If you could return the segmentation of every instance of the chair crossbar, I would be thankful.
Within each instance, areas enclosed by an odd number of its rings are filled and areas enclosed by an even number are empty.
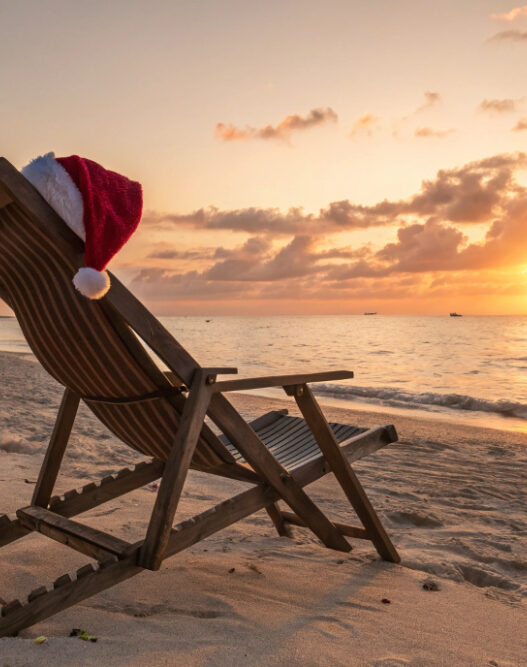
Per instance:
[[[0,610],[0,637],[11,635],[40,621],[144,571],[137,563],[144,541],[130,545],[128,554],[120,560],[113,556],[96,563],[87,564],[78,570],[75,576],[63,574],[50,586],[41,586],[31,592],[25,602],[14,600]],[[269,486],[257,485],[175,526],[170,533],[164,557],[171,556],[252,514],[267,507],[280,498],[276,490]],[[345,453],[351,463],[385,446],[390,440],[391,429],[387,427],[377,427],[360,434],[353,441],[346,444]],[[293,475],[296,482],[303,487],[312,483],[328,472],[327,464],[321,455],[317,460],[306,463],[294,471]]]

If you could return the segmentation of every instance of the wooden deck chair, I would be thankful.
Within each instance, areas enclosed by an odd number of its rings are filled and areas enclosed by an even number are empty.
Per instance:
[[[352,378],[348,371],[218,381],[217,375],[235,373],[233,368],[202,368],[157,320],[113,275],[111,291],[101,301],[90,301],[76,292],[70,280],[83,261],[83,245],[22,175],[5,159],[0,158],[0,284],[32,350],[45,369],[66,389],[30,505],[17,510],[15,519],[0,515],[0,547],[35,531],[93,558],[73,575],[65,574],[49,585],[36,588],[23,603],[16,599],[1,607],[0,636],[10,635],[147,569],[157,570],[165,558],[264,508],[281,536],[289,536],[291,524],[309,528],[327,547],[345,552],[351,549],[348,537],[371,540],[382,558],[399,563],[398,555],[352,469],[350,463],[398,439],[393,426],[365,429],[327,423],[307,383]],[[152,459],[57,497],[52,493],[81,399],[111,432],[126,444]],[[161,479],[145,538],[134,545],[70,518],[157,479]],[[246,482],[245,491],[174,527],[175,514],[189,468]],[[225,396],[227,392],[280,385],[295,400],[305,419],[289,416],[283,411],[272,411],[248,425]],[[331,521],[309,497],[303,488],[332,471],[363,525],[356,527]],[[167,365],[171,372],[161,372],[137,336]],[[219,436],[204,421],[206,415],[219,428]],[[289,509],[281,510],[277,501],[283,501]]]

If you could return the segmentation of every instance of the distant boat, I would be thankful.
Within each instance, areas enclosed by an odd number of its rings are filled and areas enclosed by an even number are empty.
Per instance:
[[[374,312],[364,312],[364,315],[375,315],[378,313]]]
[[[450,315],[450,317],[462,317],[462,315],[455,312],[451,312]]]

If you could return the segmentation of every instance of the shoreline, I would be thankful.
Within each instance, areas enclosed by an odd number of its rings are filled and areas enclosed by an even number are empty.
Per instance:
[[[384,419],[401,420],[406,423],[417,422],[432,422],[440,429],[444,430],[448,428],[487,430],[516,434],[519,438],[519,444],[527,444],[527,420],[514,417],[505,417],[497,414],[472,411],[453,410],[448,412],[444,409],[411,408],[390,406],[385,406],[381,404],[342,399],[338,397],[319,393],[315,391],[316,397],[320,404],[326,408],[347,411],[354,415],[369,414],[374,419]],[[236,392],[248,397],[255,397],[277,402],[289,400],[280,389],[261,389],[247,392]],[[2,355],[20,357],[38,363],[31,350],[0,350],[0,364]],[[480,423],[486,418],[490,421],[485,425]],[[507,423],[512,424],[508,429]]]
[[[406,414],[402,412],[394,412],[380,406],[372,408],[366,404],[362,404],[355,406],[343,406],[326,402],[318,394],[316,398],[323,407],[326,414],[336,421],[350,419],[352,423],[358,426],[366,426],[374,424],[393,424],[398,431],[399,437],[412,438],[416,437],[437,439],[438,435],[448,438],[450,432],[456,432],[456,437],[468,442],[476,438],[484,442],[501,442],[508,445],[523,447],[527,445],[527,434],[513,430],[501,429],[490,426],[474,425],[442,418],[438,415],[433,418],[429,418],[425,415]],[[232,392],[231,397],[235,397],[241,404],[256,411],[259,403],[263,401],[273,409],[288,408],[292,414],[299,414],[294,401],[288,399],[285,395],[280,398],[240,392]]]
[[[8,665],[166,665],[176,658],[187,665],[348,665],[351,653],[355,665],[382,667],[434,665],[520,665],[527,652],[527,505],[525,436],[514,432],[458,425],[379,412],[324,406],[327,419],[370,426],[394,423],[400,440],[355,463],[354,468],[403,559],[397,566],[380,561],[370,542],[352,540],[353,551],[348,556],[323,548],[308,531],[295,527],[293,540],[278,537],[264,511],[217,533],[167,561],[159,573],[146,572],[20,633],[20,637],[0,639],[0,654]],[[0,513],[11,514],[29,501],[61,397],[61,389],[29,355],[0,354]],[[34,533],[0,550],[0,597],[10,600],[83,565],[87,558]],[[80,408],[57,487],[59,493],[100,478],[138,460],[138,455],[104,430],[85,407]],[[142,539],[156,491],[148,486],[81,515],[80,520],[128,541]],[[180,519],[205,510],[240,490],[237,482],[191,471],[183,492]],[[311,497],[334,521],[357,522],[330,474],[307,489]],[[266,411],[286,407],[295,414],[294,401],[234,393],[229,398],[248,420]],[[83,627],[100,638],[95,645],[67,637],[73,627]],[[431,577],[442,590],[427,593],[422,586]],[[49,640],[39,647],[32,641],[41,634]]]
[[[326,408],[346,411],[356,415],[367,414],[382,419],[386,418],[411,422],[430,422],[442,429],[459,427],[464,428],[517,434],[521,441],[523,435],[523,443],[527,445],[527,420],[511,417],[509,422],[509,418],[487,413],[472,411],[457,411],[431,410],[424,408],[413,408],[397,407],[358,401],[346,400],[316,392],[316,385],[313,385],[315,395],[320,404]],[[245,392],[245,395],[280,401],[287,399],[283,393],[279,396],[277,392],[260,390],[252,392]],[[481,424],[488,415],[489,424]],[[507,428],[507,422],[514,424],[514,427]]]

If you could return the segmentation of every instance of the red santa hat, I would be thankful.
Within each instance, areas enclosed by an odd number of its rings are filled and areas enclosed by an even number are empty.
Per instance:
[[[95,162],[75,155],[63,158],[56,158],[53,152],[35,159],[22,169],[22,173],[34,186],[64,221],[85,243],[85,267],[79,269],[73,279],[74,286],[84,295],[92,299],[100,299],[110,289],[110,277],[104,270],[110,260],[124,245],[138,226],[142,212],[142,190],[140,184],[112,171],[107,170]]]

